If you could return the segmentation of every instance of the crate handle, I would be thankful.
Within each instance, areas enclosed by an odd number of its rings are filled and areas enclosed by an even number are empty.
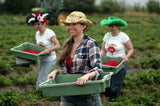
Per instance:
[[[21,44],[16,47],[17,48],[21,47],[23,44],[28,43],[26,42],[22,44]]]
[[[39,56],[40,55],[44,55],[44,51],[40,52]]]
[[[45,53],[45,51],[41,51],[39,55],[48,55],[48,56],[52,53],[47,54],[43,54]]]
[[[124,62],[124,60],[121,61],[121,62],[117,67],[123,64]]]
[[[104,78],[102,78],[106,81],[109,80],[114,73],[113,72],[109,72],[109,74],[104,76]],[[108,77],[109,76],[111,77]]]
[[[46,85],[44,85],[44,83],[49,81],[49,83],[52,83],[52,78],[48,79],[48,80],[44,82],[39,85],[40,88],[46,87],[50,87],[55,86],[53,87],[62,86],[75,85],[76,85],[76,82],[65,83],[61,84],[63,83],[59,84],[54,85],[56,84]],[[91,84],[103,82],[109,80],[113,74],[113,72],[108,73],[110,74],[104,76],[104,77],[101,81],[97,80],[93,81],[88,81],[87,80],[86,85],[88,84]]]

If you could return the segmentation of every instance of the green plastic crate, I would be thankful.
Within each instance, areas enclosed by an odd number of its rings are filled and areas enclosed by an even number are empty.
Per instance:
[[[78,78],[82,76],[82,74],[71,74],[61,75],[57,75],[54,82],[50,79],[40,84],[39,86],[42,90],[43,96],[48,97],[61,96],[65,96],[78,95],[93,94],[100,93],[105,91],[105,88],[110,86],[110,79],[113,73],[114,72],[104,72],[102,78],[98,80],[87,81],[86,85],[84,87],[80,86],[79,87],[76,83],[77,79]]]
[[[24,42],[24,43],[18,46],[14,47],[10,49],[13,53],[15,56],[25,59],[30,60],[37,61],[44,58],[48,56],[49,55],[44,55],[44,51],[42,51],[46,48],[35,44],[33,44],[28,42]],[[26,53],[28,52],[24,52],[22,51],[26,49],[30,49],[36,51],[40,51],[42,52],[38,54]]]
[[[115,60],[121,63],[117,66],[116,66],[102,65],[102,68],[104,72],[114,72],[112,73],[116,74],[124,67],[124,63],[123,58],[119,57],[111,57],[103,56],[102,59],[102,64],[111,60]]]

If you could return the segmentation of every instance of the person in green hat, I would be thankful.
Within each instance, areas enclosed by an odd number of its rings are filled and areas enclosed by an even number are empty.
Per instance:
[[[124,67],[115,75],[114,74],[111,78],[111,86],[105,90],[104,95],[109,97],[111,101],[116,98],[120,96],[121,94],[121,90],[123,81],[125,77],[128,67],[127,63],[130,56],[133,54],[134,50],[132,43],[128,35],[125,33],[121,31],[120,32],[120,27],[122,28],[126,28],[128,23],[118,17],[112,16],[111,16],[107,18],[109,19],[107,20],[105,19],[100,22],[100,25],[103,26],[108,26],[110,31],[111,32],[108,32],[104,35],[102,47],[100,53],[102,59],[103,56],[114,57],[121,57],[125,63]],[[127,48],[127,53],[125,52],[126,50]]]

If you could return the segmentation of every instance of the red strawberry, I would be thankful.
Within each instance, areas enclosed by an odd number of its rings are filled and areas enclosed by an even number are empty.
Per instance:
[[[35,51],[28,49],[26,49],[22,51],[34,54],[38,54],[42,51]]]
[[[118,66],[120,63],[118,61],[114,60],[110,60],[110,61],[103,63],[103,65],[116,66]]]

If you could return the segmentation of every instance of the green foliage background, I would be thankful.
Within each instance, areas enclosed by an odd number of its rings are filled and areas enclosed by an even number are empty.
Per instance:
[[[76,10],[85,12],[86,13],[104,13],[108,14],[119,13],[123,13],[129,10],[130,11],[137,11],[153,13],[157,13],[159,14],[160,5],[159,1],[155,0],[150,0],[146,3],[146,7],[141,7],[139,3],[135,3],[133,7],[134,8],[128,8],[126,4],[125,6],[124,4],[119,2],[116,0],[100,0],[103,2],[99,5],[95,5],[95,0],[62,0],[64,1],[63,5],[69,13],[70,12]],[[4,0],[7,2],[1,3],[0,1],[0,13],[3,14],[9,13],[12,14],[22,14],[26,15],[31,12],[31,9],[37,7],[41,7],[40,2],[37,1],[39,0]],[[59,1],[61,0],[56,0]],[[126,1],[125,3],[127,4]],[[123,3],[123,0],[122,1]]]

